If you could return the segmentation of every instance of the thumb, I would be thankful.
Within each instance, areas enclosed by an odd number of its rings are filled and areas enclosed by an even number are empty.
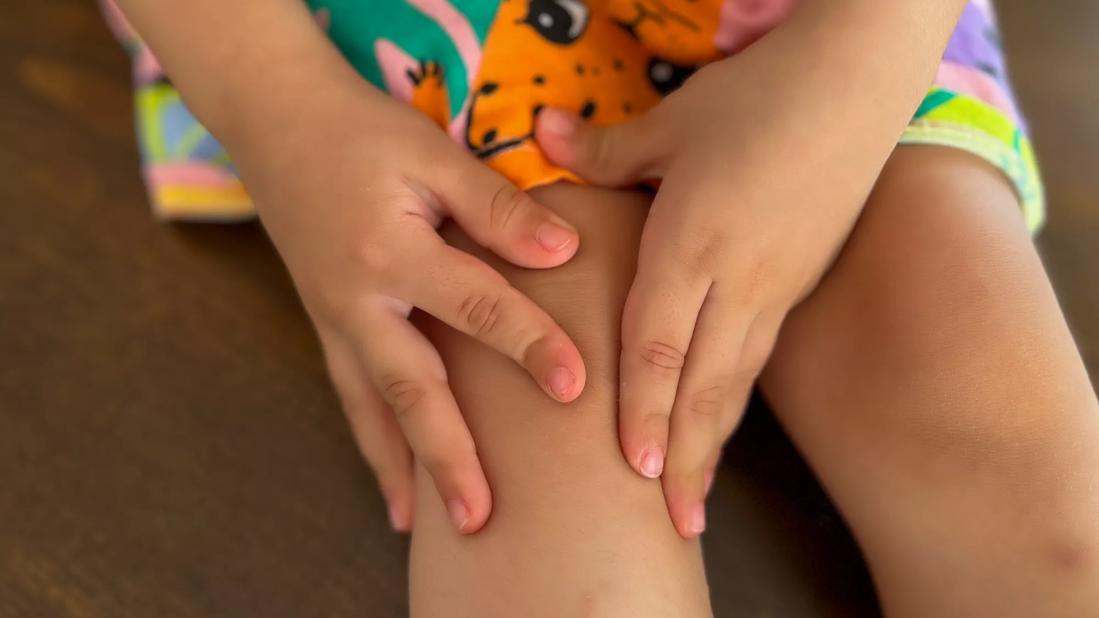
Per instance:
[[[544,154],[554,163],[572,171],[592,183],[608,186],[622,186],[658,177],[662,174],[661,163],[663,148],[668,142],[662,139],[660,126],[650,113],[630,122],[606,127],[597,127],[584,122],[579,116],[559,108],[546,108],[538,114],[535,127],[535,137]]]

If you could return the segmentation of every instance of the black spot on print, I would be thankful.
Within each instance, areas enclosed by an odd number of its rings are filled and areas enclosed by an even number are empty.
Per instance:
[[[631,103],[629,102],[624,102],[622,106],[623,113],[630,114],[633,112],[633,108]]]
[[[498,84],[494,82],[486,82],[482,84],[479,90],[479,95],[490,95],[494,93],[498,88]]]
[[[544,108],[544,104],[540,103],[537,103],[533,106],[532,111],[532,116],[537,116]]]
[[[497,134],[496,129],[489,129],[483,134],[482,138],[482,142],[484,145],[488,145],[495,141]]]
[[[528,14],[520,21],[529,25],[548,41],[562,45],[568,45],[580,38],[587,26],[589,19],[589,11],[585,3],[581,0],[530,0]]]
[[[578,63],[575,67],[575,72],[576,70],[577,75],[581,75],[581,76],[585,74],[585,68],[583,64]]]
[[[534,75],[532,80],[533,84],[540,86],[546,84],[546,79],[544,75],[539,74]]]
[[[583,118],[588,119],[592,117],[596,111],[596,105],[594,101],[589,99],[584,104],[580,111],[580,116]]]
[[[617,71],[621,71],[624,69],[624,65],[622,61],[618,58],[612,58],[612,65],[613,69]]]
[[[647,76],[650,83],[656,91],[663,95],[667,95],[680,87],[695,71],[697,67],[678,65],[663,59],[654,57],[649,62],[647,69]]]

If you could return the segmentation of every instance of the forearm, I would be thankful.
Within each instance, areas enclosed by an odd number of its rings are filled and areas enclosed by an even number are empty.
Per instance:
[[[816,114],[814,122],[827,117],[829,124],[872,132],[889,132],[894,139],[907,123],[932,82],[948,40],[959,19],[966,0],[901,0],[886,2],[875,0],[818,1],[806,1],[789,21],[775,31],[768,53],[780,54],[790,70],[774,78],[788,80],[788,88],[814,98],[788,101],[805,108],[807,118]]]
[[[371,92],[370,85],[359,77],[322,32],[301,0],[270,0],[259,2],[240,0],[117,0],[130,22],[153,51],[184,98],[189,108],[233,153],[245,144],[270,145],[270,136],[287,134],[293,127],[305,127],[313,117],[347,99]]]
[[[776,33],[776,49],[793,56],[789,59],[801,68],[791,72],[804,87],[816,89],[830,85],[836,105],[854,100],[867,102],[866,106],[843,106],[849,110],[853,107],[859,112],[874,111],[883,116],[891,116],[894,122],[906,122],[931,83],[947,43],[967,2],[963,0],[899,0],[887,2],[876,0],[809,0]]]
[[[631,470],[621,453],[617,437],[617,379],[619,316],[632,273],[647,201],[642,195],[566,185],[532,191],[532,195],[576,224],[584,241],[579,254],[568,264],[548,271],[523,270],[493,261],[517,288],[545,308],[573,337],[584,356],[589,376],[583,396],[568,406],[551,402],[506,358],[433,321],[424,325],[447,365],[449,381],[471,429],[494,496],[493,515],[478,534],[461,538],[447,522],[445,510],[427,476],[419,474],[411,569],[412,615],[416,618],[475,616],[479,618],[575,616],[598,618],[702,618],[710,614],[698,542],[681,540],[670,521],[659,481],[645,479]],[[491,256],[452,229],[447,231],[449,241],[488,260]]]
[[[746,125],[757,128],[736,145],[744,157],[773,160],[790,175],[827,167],[841,171],[832,181],[833,188],[844,191],[843,198],[833,203],[861,202],[934,79],[945,47],[965,4],[964,0],[915,0],[880,2],[873,0],[806,0],[788,20],[750,48],[705,70],[713,73],[715,94],[711,97],[726,102],[728,91],[738,91],[734,104],[715,104],[712,112],[718,116],[733,114],[750,119]]]

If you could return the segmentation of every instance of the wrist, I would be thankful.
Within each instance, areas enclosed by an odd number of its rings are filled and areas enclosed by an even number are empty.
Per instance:
[[[836,83],[845,83],[844,90],[870,94],[886,107],[899,101],[903,108],[911,105],[913,110],[931,84],[945,48],[966,4],[966,0],[907,0],[883,3],[876,0],[841,0],[833,2],[806,2],[779,31],[785,45],[815,68],[820,81],[828,81],[834,89]]]
[[[834,2],[805,2],[786,23],[741,54],[727,60],[728,84],[751,82],[757,95],[748,99],[762,127],[771,126],[780,135],[801,136],[828,132],[849,151],[870,147],[882,157],[891,150],[932,83],[948,40],[966,3],[962,0],[925,0],[882,3],[871,0],[838,0]]]
[[[250,158],[272,155],[323,131],[325,127],[338,125],[352,114],[362,114],[377,106],[381,95],[370,85],[339,58],[331,65],[308,60],[295,67],[282,67],[274,74],[240,81],[230,86],[206,110],[196,113],[234,158]]]
[[[330,107],[338,100],[359,96],[370,88],[329,41],[310,14],[305,2],[287,0],[264,2],[225,2],[221,0],[117,0],[130,22],[152,50],[196,117],[232,152],[247,149],[250,144],[268,144],[286,131],[315,118],[317,108]]]

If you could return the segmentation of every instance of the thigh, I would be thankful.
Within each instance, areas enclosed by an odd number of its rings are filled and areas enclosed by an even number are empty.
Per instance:
[[[643,479],[628,467],[617,445],[616,398],[620,311],[633,274],[639,237],[649,201],[643,194],[558,184],[531,193],[579,227],[581,250],[568,265],[547,271],[520,270],[491,257],[455,229],[444,231],[448,241],[487,260],[563,325],[583,353],[588,371],[586,391],[571,405],[558,404],[546,397],[514,363],[435,321],[424,319],[419,323],[438,348],[448,368],[451,386],[473,433],[493,494],[493,514],[480,534],[460,538],[447,523],[444,508],[425,474],[418,474],[417,506],[411,558],[411,603],[413,617],[535,617],[547,616],[688,618],[711,615],[698,543],[681,540],[672,526],[658,481]]]
[[[780,420],[849,521],[866,555],[889,615],[1078,616],[1099,603],[1099,411],[1087,375],[1005,179],[970,155],[933,147],[901,147],[888,164],[846,248],[817,291],[789,316],[760,384]]]

